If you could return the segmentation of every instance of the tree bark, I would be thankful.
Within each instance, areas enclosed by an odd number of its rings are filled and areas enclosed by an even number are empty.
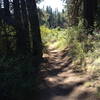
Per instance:
[[[79,21],[78,16],[79,18],[79,9],[81,5],[82,1],[83,0],[71,0],[70,2],[69,0],[68,7],[68,13],[69,23],[68,21],[69,25],[70,26],[77,26]]]
[[[27,40],[28,36],[27,38],[26,34],[29,34],[25,32],[25,28],[23,26],[23,22],[22,18],[21,7],[20,8],[21,4],[21,1],[19,0],[15,0],[13,1],[14,3],[14,15],[15,19],[16,23],[15,21],[16,25],[15,24],[16,32],[16,47],[17,53],[24,54],[28,53]]]
[[[30,36],[29,26],[29,22],[27,10],[26,1],[25,0],[21,0],[21,7],[22,19],[23,29],[24,35],[26,39],[27,46],[26,50],[27,48],[27,52],[30,52],[31,50],[30,43],[30,39],[29,34]]]
[[[84,23],[87,30],[88,30],[87,33],[88,34],[93,34],[94,26],[94,20],[96,13],[97,0],[84,0],[84,15],[85,23]]]
[[[6,22],[8,19],[8,17],[10,17],[9,4],[9,0],[4,0],[4,17],[5,21],[3,23],[3,27],[4,31],[3,29],[5,36],[5,42],[6,46],[5,44],[6,48],[6,54],[9,54],[10,52],[9,39],[7,33],[8,35],[6,28],[7,28],[6,23]]]
[[[33,68],[34,68],[33,72],[33,76],[36,80],[34,83],[36,87],[36,89],[34,93],[35,93],[34,98],[36,98],[36,100],[38,100],[39,99],[37,95],[39,95],[39,90],[37,86],[38,86],[40,80],[39,79],[40,65],[42,58],[42,43],[41,39],[40,30],[38,16],[37,11],[36,4],[35,0],[26,0],[26,2],[28,10],[29,19],[30,25],[30,30],[32,38],[33,45],[32,49],[34,50],[32,50],[33,54],[32,52],[33,56]]]
[[[35,0],[26,0],[26,2],[28,10],[30,25],[30,30],[32,35],[33,47],[33,55],[42,57],[42,44],[40,32],[39,22],[38,17],[36,4]]]

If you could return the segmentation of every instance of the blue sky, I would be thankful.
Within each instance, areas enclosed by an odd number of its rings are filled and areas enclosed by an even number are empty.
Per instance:
[[[61,12],[63,8],[63,2],[60,0],[45,0],[38,5],[40,8],[43,8],[43,5],[45,9],[46,6],[51,6],[54,11],[57,7],[58,11],[60,11]]]

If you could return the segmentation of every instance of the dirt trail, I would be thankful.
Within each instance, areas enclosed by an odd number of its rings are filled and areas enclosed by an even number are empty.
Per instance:
[[[91,87],[87,87],[83,85],[91,79],[91,76],[80,73],[75,73],[73,72],[71,63],[72,61],[70,57],[68,55],[68,51],[67,49],[63,51],[59,51],[51,49],[50,48],[50,52],[48,56],[46,53],[43,57],[48,59],[48,62],[43,64],[41,72],[42,76],[43,80],[44,79],[42,84],[40,86],[40,100],[100,100],[100,98],[96,98],[95,93],[96,91],[97,90]]]

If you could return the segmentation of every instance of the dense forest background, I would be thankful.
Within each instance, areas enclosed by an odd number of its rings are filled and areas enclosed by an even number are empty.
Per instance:
[[[48,73],[47,62],[49,66],[50,56],[52,50],[56,51],[55,53],[57,57],[61,53],[66,54],[62,57],[68,56],[71,60],[73,72],[78,72],[82,74],[87,74],[92,76],[92,81],[86,84],[90,85],[96,84],[95,87],[97,89],[96,94],[97,99],[92,100],[100,100],[100,86],[98,85],[100,81],[100,25],[100,0],[62,0],[64,3],[64,9],[60,13],[57,8],[54,12],[50,6],[45,7],[47,8],[40,9],[40,8],[36,6],[44,0],[0,0],[0,85],[0,100],[28,100],[26,99],[34,100],[32,99],[38,100],[41,90],[40,85],[43,81],[45,84],[43,77],[40,76],[46,72],[41,72],[45,69]],[[54,67],[50,67],[50,71]],[[54,65],[55,62],[51,63]],[[51,57],[53,59],[57,59],[52,57]],[[68,64],[64,66],[67,67]],[[97,82],[98,83],[94,83],[94,81]],[[62,59],[59,60],[63,61]]]

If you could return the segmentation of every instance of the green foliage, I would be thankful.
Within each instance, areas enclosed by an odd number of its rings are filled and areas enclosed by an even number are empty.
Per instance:
[[[51,45],[53,47],[57,48],[61,48],[62,46],[62,48],[67,46],[65,46],[66,44],[65,31],[65,30],[58,28],[54,29],[50,29],[44,26],[41,26],[41,33],[43,44],[46,46],[50,46]]]
[[[79,46],[79,44],[78,40],[79,36],[82,32],[83,31],[81,27],[70,27],[66,29],[62,29],[59,27],[55,29],[50,29],[44,26],[41,26],[41,34],[44,45],[48,46],[53,45],[53,47],[60,49],[58,48],[63,49],[65,49],[63,48],[70,46],[68,45],[75,44],[77,47],[77,43]]]
[[[4,25],[1,26],[0,35],[0,54],[5,54],[9,51],[11,51],[11,54],[14,50],[15,52],[16,39],[15,40],[16,34],[14,27],[13,27],[9,25],[2,26]],[[10,48],[7,47],[8,45],[9,47]],[[8,51],[8,49],[9,49],[9,50]]]
[[[100,98],[100,85],[98,88],[97,86],[97,91],[96,95],[98,98],[99,100]]]
[[[44,9],[38,9],[39,19],[40,25],[45,25],[50,28],[54,28],[59,27],[63,28],[66,27],[66,23],[67,23],[66,19],[66,15],[64,10],[61,11],[63,12],[59,12],[57,8],[54,12],[51,7],[47,6],[46,10]]]
[[[85,66],[85,59],[87,56],[89,52],[93,52],[94,48],[95,50],[94,41],[91,35],[89,36],[85,34],[83,24],[82,25],[83,21],[80,21],[79,25],[78,26],[70,27],[66,28],[68,29],[62,29],[58,27],[59,28],[54,29],[50,29],[44,26],[41,26],[41,30],[42,40],[44,44],[44,46],[50,47],[51,48],[55,48],[59,50],[62,50],[66,48],[66,47],[69,48],[70,48],[70,52],[69,56],[73,57],[74,62],[75,62],[79,61],[80,65],[81,66]]]
[[[100,36],[96,31],[95,34],[93,38],[92,39],[92,44],[94,48],[93,52],[88,52],[86,59],[88,59],[86,61],[86,65],[87,71],[92,73],[95,77],[100,76]]]

